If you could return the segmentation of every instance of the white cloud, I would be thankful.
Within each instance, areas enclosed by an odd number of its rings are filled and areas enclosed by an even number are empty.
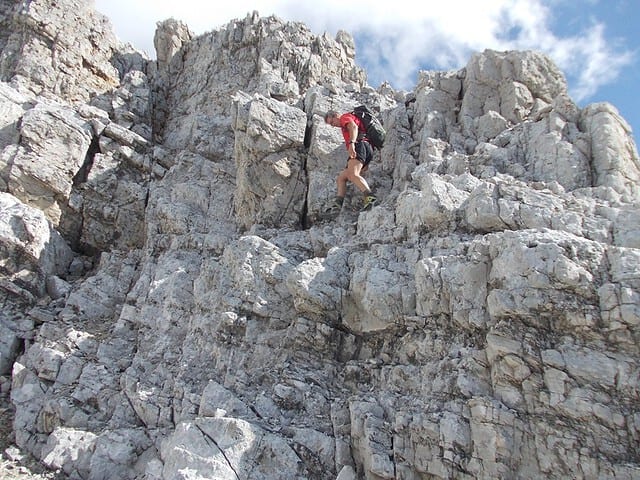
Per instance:
[[[584,33],[584,37],[556,38],[548,52],[561,69],[567,72],[575,78],[572,93],[578,101],[585,99],[595,94],[599,87],[616,79],[625,66],[630,65],[635,59],[633,53],[621,47],[617,48],[605,39],[603,24],[594,24],[592,28]]]
[[[571,86],[571,93],[579,101],[594,93],[600,86],[615,79],[623,68],[633,60],[630,53],[607,42],[603,25],[595,22],[591,29],[580,34],[563,36],[550,30],[555,0],[454,0],[417,4],[412,0],[394,0],[390,7],[389,1],[349,2],[342,0],[325,0],[321,3],[286,0],[264,0],[258,4],[260,16],[275,14],[283,19],[303,22],[317,34],[345,30],[353,34],[359,48],[357,54],[359,63],[365,66],[371,84],[376,84],[388,79],[396,88],[413,88],[419,68],[456,69],[464,66],[473,52],[489,48],[498,50],[531,49],[546,52],[575,84]],[[111,18],[118,36],[153,55],[153,37],[156,22],[171,17],[184,21],[197,34],[217,28],[234,18],[242,18],[257,8],[255,2],[244,0],[229,2],[206,2],[195,0],[96,0],[97,8]]]

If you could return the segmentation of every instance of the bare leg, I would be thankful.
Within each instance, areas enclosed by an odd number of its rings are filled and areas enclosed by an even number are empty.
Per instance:
[[[348,177],[346,168],[340,172],[336,180],[337,184],[337,196],[343,198],[346,196],[347,184]]]
[[[349,159],[348,161],[347,168],[344,170],[347,180],[351,181],[361,192],[365,193],[370,191],[369,185],[364,178],[360,175],[363,165],[361,162],[355,159]],[[343,174],[341,173],[339,177]]]

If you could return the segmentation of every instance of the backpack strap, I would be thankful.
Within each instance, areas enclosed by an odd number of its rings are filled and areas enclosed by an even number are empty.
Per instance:
[[[362,111],[354,110],[349,113],[351,114],[360,120],[360,125],[358,125],[358,134],[356,140],[359,142],[364,140],[368,140],[367,135],[367,131]]]

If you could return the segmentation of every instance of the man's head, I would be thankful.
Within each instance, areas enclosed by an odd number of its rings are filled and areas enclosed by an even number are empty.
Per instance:
[[[334,110],[330,110],[325,113],[324,118],[325,123],[333,126],[338,127],[340,126],[340,122],[338,113]]]

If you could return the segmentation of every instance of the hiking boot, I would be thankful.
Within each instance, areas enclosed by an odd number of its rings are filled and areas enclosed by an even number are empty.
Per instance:
[[[325,207],[322,211],[325,216],[337,216],[341,211],[343,203],[343,199],[339,199],[339,197],[336,197],[329,205],[325,206]]]
[[[361,209],[362,211],[371,209],[377,202],[377,198],[374,194],[369,194],[364,197],[364,201],[363,205]]]
[[[337,215],[339,214],[341,210],[341,206],[334,204],[332,204],[325,207],[322,212],[325,216],[332,216]]]

